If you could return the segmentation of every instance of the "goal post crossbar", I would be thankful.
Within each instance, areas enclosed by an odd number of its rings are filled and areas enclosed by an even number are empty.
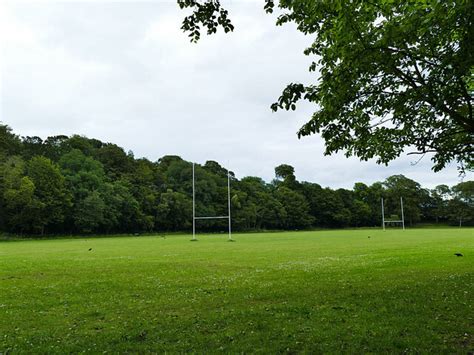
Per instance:
[[[228,219],[228,240],[232,242],[231,219],[231,209],[230,186],[230,172],[231,171],[227,170],[227,196],[228,202],[227,200],[228,214],[225,216],[196,216],[195,209],[195,163],[192,163],[192,188],[193,202],[192,206],[193,214],[193,234],[192,239],[193,241],[197,240],[196,237],[196,220],[224,219]]]
[[[195,220],[206,219],[225,219],[223,218],[227,219],[230,217],[228,216],[200,216],[198,217],[194,217]]]

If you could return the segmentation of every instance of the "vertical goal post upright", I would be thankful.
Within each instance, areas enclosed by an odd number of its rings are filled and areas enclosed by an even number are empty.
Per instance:
[[[231,220],[231,210],[230,177],[230,172],[227,168],[227,197],[228,201],[227,202],[228,212],[226,216],[196,216],[195,207],[196,204],[195,199],[195,162],[192,165],[192,188],[193,202],[192,206],[193,214],[193,235],[191,241],[197,241],[196,234],[196,220],[220,219],[228,219],[228,241],[235,241],[232,239]]]
[[[402,225],[402,230],[405,230],[404,209],[403,206],[403,199],[404,198],[400,197],[401,219],[402,220],[387,220],[385,219],[384,206],[384,200],[382,196],[381,201],[382,223],[383,228],[384,232],[386,228],[386,223],[401,223]]]

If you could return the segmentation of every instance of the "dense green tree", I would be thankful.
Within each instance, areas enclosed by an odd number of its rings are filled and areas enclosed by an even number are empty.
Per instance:
[[[62,172],[65,177],[70,190],[73,192],[75,198],[81,198],[88,194],[89,191],[98,190],[105,180],[105,174],[101,163],[85,155],[80,150],[74,149],[62,157],[59,162]]]
[[[281,181],[282,185],[294,190],[298,188],[298,184],[296,180],[296,177],[294,173],[294,169],[292,166],[285,164],[281,164],[275,168],[275,174],[277,181]]]
[[[272,195],[272,191],[269,186],[259,177],[244,177],[238,185],[238,188],[247,194],[247,200],[249,204],[247,213],[252,213],[250,217],[252,222],[254,222],[253,228],[258,229],[274,229],[283,228],[283,223],[287,218],[287,214],[282,204]]]
[[[362,226],[367,226],[371,225],[371,221],[372,211],[369,205],[365,202],[357,199],[353,201],[351,211],[351,225],[359,227]]]
[[[447,202],[447,216],[449,220],[452,224],[456,224],[460,226],[467,225],[471,225],[474,219],[474,208],[458,197],[454,197]]]
[[[195,169],[195,185],[196,207],[196,215],[211,216],[220,216],[227,215],[228,211],[227,196],[227,174],[225,170],[218,174],[214,174],[205,167],[196,164]],[[181,190],[191,192],[191,186],[192,178],[191,165],[182,172],[187,175],[180,175],[183,179],[180,184],[182,185]],[[205,221],[200,222],[203,226],[222,225],[221,221]],[[176,190],[180,188],[175,185]],[[173,172],[171,168],[169,172]],[[176,168],[176,165],[171,167]]]
[[[257,204],[256,217],[257,217],[256,222],[257,229],[282,229],[286,228],[291,217],[288,217],[288,212],[282,202],[277,197],[267,193],[257,192],[256,200],[260,202]],[[305,215],[303,217],[304,226],[306,226],[306,222],[311,219]],[[303,213],[307,209],[303,207]]]
[[[325,225],[322,219],[321,212],[320,214],[322,208],[321,204],[322,202],[321,197],[323,193],[322,191],[322,187],[318,184],[308,182],[304,182],[301,184],[302,192],[308,202],[309,206],[309,210],[312,217],[314,221],[314,225],[321,226]]]
[[[241,179],[237,186],[238,186],[239,190],[241,190],[245,192],[250,196],[254,196],[259,192],[268,192],[270,191],[269,187],[263,179],[259,177],[249,176]]]
[[[159,196],[159,192],[163,191],[165,183],[165,177],[162,170],[158,170],[158,165],[153,163],[146,159],[139,159],[134,161],[132,171],[127,177],[129,184],[129,190],[140,206],[140,226],[143,228],[137,228],[150,231],[154,228],[156,212],[156,207]]]
[[[40,227],[41,212],[44,208],[44,204],[35,196],[35,186],[33,182],[25,173],[26,165],[20,157],[13,156],[4,163],[2,171],[3,191],[2,215],[5,219],[5,224],[10,231],[22,233],[25,232],[31,232],[36,233]]]
[[[65,177],[66,185],[72,196],[72,209],[69,217],[72,221],[75,229],[81,232],[91,232],[103,225],[104,221],[104,210],[106,207],[99,191],[102,189],[105,183],[105,174],[101,163],[85,155],[79,149],[73,149],[61,158],[59,162],[62,173]],[[90,207],[89,211],[85,210]]]
[[[34,195],[37,200],[41,202],[42,207],[38,212],[38,220],[35,229],[40,230],[43,235],[45,228],[50,228],[54,230],[56,226],[61,226],[64,220],[66,212],[70,205],[70,197],[65,185],[65,180],[60,171],[59,167],[52,163],[50,159],[40,156],[35,156],[27,163],[26,174],[34,185]]]
[[[42,203],[36,199],[34,195],[35,187],[33,182],[27,177],[25,176],[19,179],[16,185],[7,187],[4,191],[6,223],[11,231],[23,233],[24,232],[38,232],[38,228],[43,228],[40,224],[40,214],[44,207]]]
[[[257,205],[253,201],[245,192],[239,191],[233,191],[233,195],[231,199],[232,210],[231,211],[232,219],[232,223],[233,229],[240,230],[247,230],[256,229],[258,220],[257,211]]]
[[[164,177],[163,192],[169,189],[176,191],[183,190],[191,192],[192,184],[192,167],[191,163],[185,161],[181,158],[176,156],[165,156],[158,161],[158,171],[162,172]],[[206,175],[204,171],[197,164],[196,169],[196,174],[200,176],[195,179],[198,181],[206,180],[202,177]]]
[[[192,200],[181,192],[175,192],[169,189],[167,191],[161,194],[157,208],[157,213],[156,222],[158,227],[163,230],[180,230],[190,228],[192,219]]]
[[[74,149],[81,151],[84,155],[89,156],[94,156],[94,153],[103,146],[104,143],[96,139],[91,139],[83,136],[77,135],[73,135],[66,140],[63,144],[67,152]]]
[[[470,205],[474,205],[474,181],[465,181],[453,186],[452,191],[454,195],[463,201]]]
[[[286,212],[286,218],[282,220],[282,227],[290,229],[307,228],[313,223],[313,219],[309,212],[309,206],[303,195],[284,186],[281,186],[276,189],[275,194],[276,199],[280,202]]]
[[[335,191],[344,206],[340,213],[343,213],[340,218],[344,221],[343,226],[353,225],[357,226],[361,225],[359,221],[354,214],[357,208],[363,209],[363,204],[355,204],[356,198],[355,200],[354,192],[350,190],[340,188]],[[358,210],[358,212],[361,216],[363,214],[363,210]]]
[[[448,207],[447,205],[448,215],[449,219],[453,222],[459,222],[459,226],[466,225],[470,225],[474,223],[474,181],[465,181],[453,186],[452,191],[452,199],[448,201]]]
[[[382,182],[377,182],[370,185],[367,197],[367,201],[366,201],[369,205],[371,209],[371,225],[373,226],[377,225],[381,225],[382,220],[381,209],[381,198],[386,197],[386,192],[384,186]]]
[[[91,191],[82,199],[75,201],[73,219],[76,230],[82,233],[90,233],[99,230],[100,227],[106,224],[105,217],[106,205],[98,191]]]
[[[107,175],[113,179],[120,178],[123,174],[128,174],[132,171],[133,167],[133,157],[129,156],[123,149],[114,144],[108,143],[103,145],[95,151],[94,158],[101,162]]]
[[[22,137],[22,155],[26,161],[27,160],[28,160],[35,156],[45,155],[45,151],[43,141],[40,137],[36,136],[28,136],[26,137]]]
[[[22,149],[21,142],[18,136],[12,133],[12,131],[10,127],[6,125],[0,124],[0,163],[8,157],[6,156],[19,155]]]
[[[6,219],[5,202],[3,198],[4,190],[4,170],[10,168],[3,163],[7,160],[12,158],[12,156],[21,154],[22,147],[20,138],[15,134],[14,134],[9,126],[0,123],[0,230],[5,228]]]
[[[168,155],[164,156],[158,160],[158,166],[160,171],[165,172],[172,164],[177,163],[184,162],[184,161],[181,157],[174,155]]]
[[[213,174],[223,177],[227,177],[228,171],[217,162],[215,161],[206,161],[206,162],[203,167],[205,169]]]
[[[316,225],[320,227],[343,227],[350,224],[351,220],[351,215],[350,210],[346,208],[340,195],[335,191],[328,188],[322,188],[316,184],[303,183],[303,188],[309,203],[311,214],[315,219]]]
[[[448,185],[439,185],[430,191],[430,194],[432,205],[427,214],[425,211],[424,215],[429,217],[429,218],[437,223],[441,220],[443,221],[447,219],[448,214],[447,205],[448,200],[451,195],[451,191]]]
[[[276,167],[275,168],[275,175],[277,179],[287,180],[288,178],[294,180],[295,178],[294,172],[295,172],[294,168],[291,166],[286,164],[282,164]]]
[[[140,206],[138,202],[131,193],[127,182],[119,180],[112,183],[106,183],[102,185],[99,191],[98,191],[105,205],[104,216],[103,223],[99,225],[107,232],[118,231],[132,232],[137,230],[150,229],[145,218],[140,211]]]
[[[369,195],[370,197],[370,187],[365,184],[360,182],[356,182],[358,183],[355,183],[353,189],[355,198],[361,201],[368,203],[370,200]]]
[[[58,135],[56,136],[51,136],[46,139],[43,143],[44,145],[43,149],[44,151],[44,155],[53,161],[56,162],[68,151],[68,147],[66,143],[69,138],[64,135]]]

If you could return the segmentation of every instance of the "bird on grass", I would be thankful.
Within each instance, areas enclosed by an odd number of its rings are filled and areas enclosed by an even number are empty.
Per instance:
[[[92,248],[89,248],[88,251],[92,251]]]
[[[454,255],[458,257],[462,257],[464,255],[461,253],[454,253]]]
[[[371,236],[368,236],[368,238],[371,238]]]

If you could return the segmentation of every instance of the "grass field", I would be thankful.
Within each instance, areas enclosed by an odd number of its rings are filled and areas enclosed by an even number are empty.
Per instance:
[[[402,231],[352,230],[234,235],[237,243],[228,243],[225,236],[199,236],[200,242],[190,243],[190,236],[154,237],[133,237],[0,242],[0,353],[35,352],[52,353],[85,352],[258,352],[262,353],[289,352],[374,352],[467,353],[474,350],[474,229],[423,229]],[[464,257],[453,256],[454,252],[462,252]]]

